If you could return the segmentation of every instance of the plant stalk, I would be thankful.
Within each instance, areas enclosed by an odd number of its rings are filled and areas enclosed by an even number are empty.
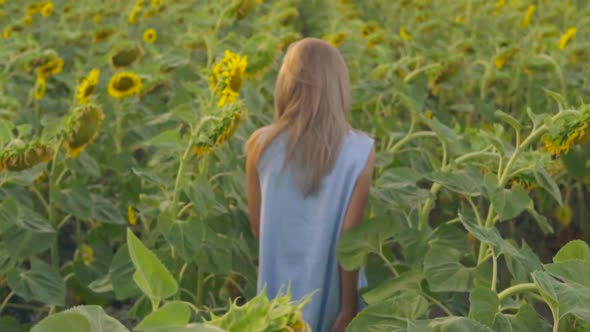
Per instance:
[[[535,291],[539,290],[535,283],[522,283],[524,284],[520,284],[512,286],[504,290],[498,294],[499,301],[502,301],[513,294],[525,292]]]

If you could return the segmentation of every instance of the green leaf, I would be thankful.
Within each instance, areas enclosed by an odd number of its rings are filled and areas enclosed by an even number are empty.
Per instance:
[[[548,305],[553,309],[558,308],[558,297],[555,289],[553,283],[553,278],[545,272],[540,271],[532,272],[532,277],[534,282],[537,286],[542,296],[545,300]]]
[[[470,301],[469,318],[477,321],[489,327],[493,327],[496,315],[499,313],[500,303],[496,292],[488,288],[477,287],[472,290],[470,294]]]
[[[0,119],[0,146],[5,146],[9,143],[12,138],[12,133],[13,125],[11,122],[4,119]]]
[[[349,270],[359,268],[365,264],[369,254],[379,252],[383,242],[394,234],[399,226],[394,226],[394,221],[383,219],[377,219],[362,223],[350,229],[343,234],[339,242],[337,252],[338,258],[340,263],[344,268]]]
[[[431,235],[429,236],[430,240],[428,242],[429,245],[439,245],[448,246],[457,249],[461,251],[467,251],[469,248],[469,244],[466,235],[465,231],[459,226],[452,224],[443,224],[435,229]]]
[[[141,295],[141,291],[133,280],[133,276],[136,270],[131,259],[127,245],[123,244],[117,251],[113,258],[109,269],[109,273],[113,291],[117,299],[122,300],[135,296]]]
[[[66,289],[65,288],[65,282],[58,270],[43,262],[37,259],[31,259],[31,269],[26,271],[14,268],[8,272],[7,277],[9,287],[19,296],[28,301],[38,301],[46,304],[62,306],[65,304]]]
[[[114,224],[121,225],[125,225],[127,222],[125,218],[121,214],[117,207],[108,199],[98,195],[92,194],[92,203],[93,207],[92,212],[92,217],[97,220],[104,223]]]
[[[68,310],[67,312],[75,312],[84,315],[90,324],[90,332],[129,332],[129,330],[122,324],[114,318],[106,314],[102,307],[95,305],[88,305],[86,306],[78,306]]]
[[[506,314],[497,314],[494,326],[494,331],[533,332],[549,332],[551,328],[546,321],[543,320],[532,306],[527,303],[522,303],[516,315]]]
[[[47,317],[41,321],[31,329],[31,332],[92,332],[89,320],[82,314],[77,312],[61,312]]]
[[[12,184],[23,187],[31,185],[47,170],[47,164],[43,163],[39,163],[31,168],[21,171],[4,171],[4,184]]]
[[[533,113],[531,108],[529,107],[526,108],[526,109],[528,117],[532,120],[534,126],[537,127],[543,123],[547,117],[551,116],[550,115],[546,113],[537,114]]]
[[[86,219],[90,218],[92,214],[93,204],[90,191],[82,188],[67,188],[60,191],[55,190],[53,198],[56,205],[62,212],[70,214],[80,219]]]
[[[366,331],[378,332],[402,331],[407,325],[405,319],[418,319],[427,313],[429,308],[429,303],[419,292],[413,291],[405,291],[398,295],[377,303],[370,305],[358,314],[348,327],[347,332],[364,332]]]
[[[548,273],[568,283],[575,283],[585,287],[590,290],[590,261],[586,260],[580,260],[576,259],[572,260],[569,260],[562,262],[543,265]]]
[[[519,282],[524,283],[530,282],[530,277],[531,273],[538,270],[542,270],[543,266],[541,261],[537,255],[533,251],[526,243],[523,243],[522,248],[519,249],[521,256],[515,257],[508,255],[505,256],[506,264],[515,281]]]
[[[459,217],[462,223],[465,227],[469,233],[470,233],[479,240],[493,246],[497,255],[504,254],[511,256],[515,258],[522,258],[522,256],[518,250],[511,244],[508,241],[504,240],[498,231],[495,227],[489,228],[477,225],[471,218],[464,214],[459,213]]]
[[[434,131],[442,137],[449,141],[454,141],[458,139],[458,137],[455,131],[442,123],[435,119],[429,119],[424,116],[425,115],[419,115],[423,118],[422,119],[426,124],[428,126]]]
[[[31,332],[130,332],[122,324],[115,319],[107,315],[100,306],[92,305],[88,306],[79,306],[47,317],[32,328]]]
[[[411,168],[405,167],[395,167],[386,169],[379,177],[379,186],[383,188],[395,189],[399,189],[407,187],[414,187],[418,181],[422,179],[422,175],[415,170]]]
[[[24,332],[29,329],[25,329],[25,326],[21,325],[14,317],[8,316],[3,316],[1,317],[0,318],[0,331],[7,332]]]
[[[227,274],[231,271],[232,265],[232,245],[231,247],[232,240],[224,234],[218,233],[213,230],[209,227],[207,227],[202,247],[198,254],[196,263],[203,269],[203,271],[215,274]]]
[[[154,146],[160,148],[172,149],[176,149],[179,145],[180,141],[181,141],[178,129],[172,129],[161,132],[155,136],[146,140],[146,144]]]
[[[493,330],[486,326],[476,321],[463,317],[451,317],[439,318],[431,320],[417,321],[409,321],[408,324],[407,332],[493,332]]]
[[[515,218],[523,212],[530,203],[531,200],[528,194],[520,185],[516,185],[509,189],[506,189],[499,186],[495,175],[489,173],[484,176],[484,183],[490,200],[494,209],[502,221]]]
[[[497,118],[503,121],[508,124],[516,130],[520,130],[521,129],[521,125],[517,119],[510,115],[502,111],[498,110],[494,113],[494,114],[496,118]]]
[[[590,261],[590,246],[585,242],[581,240],[574,240],[569,242],[560,249],[553,259],[553,263],[560,263],[572,260],[585,260]]]
[[[462,252],[456,249],[449,247],[437,245],[433,245],[428,251],[424,260],[424,273],[431,290],[435,292],[465,292],[470,290],[473,286],[473,270],[464,266],[460,263]]]
[[[556,201],[559,205],[563,205],[562,197],[561,196],[561,192],[557,184],[551,176],[547,172],[541,163],[537,163],[535,168],[535,172],[534,172],[537,183],[550,194]]]
[[[436,172],[426,175],[425,179],[438,183],[447,189],[462,195],[473,196],[479,196],[481,193],[481,185],[483,178],[480,173],[471,171],[456,171],[452,173],[440,172]]]
[[[178,284],[172,275],[161,262],[156,255],[146,248],[140,240],[135,236],[129,227],[127,230],[127,244],[132,262],[136,269],[133,279],[141,290],[151,299],[160,300],[167,298],[175,294],[178,289]]]
[[[0,233],[4,242],[6,250],[13,259],[22,259],[30,257],[47,250],[51,245],[55,239],[57,234],[46,218],[25,206],[19,204],[14,198],[10,197],[5,199],[0,207]]]
[[[207,225],[203,222],[201,220],[193,219],[186,221],[176,219],[171,221],[169,220],[167,215],[163,214],[159,220],[163,234],[166,239],[177,251],[180,256],[188,263],[194,262],[201,251],[207,229]]]
[[[159,331],[163,328],[181,328],[186,326],[189,322],[191,311],[188,303],[179,301],[173,301],[167,303],[159,309],[151,313],[140,322],[134,329],[134,331],[139,331],[146,332],[158,330]]]
[[[216,201],[215,198],[215,194],[213,188],[209,182],[208,178],[203,175],[199,174],[194,177],[193,181],[187,182],[183,189],[186,194],[194,206],[199,215],[206,216],[209,211]]]
[[[401,274],[397,278],[388,279],[369,291],[363,294],[363,298],[367,304],[371,305],[380,302],[387,300],[404,291],[413,290],[421,290],[420,285],[424,278],[424,274],[419,271],[410,271]]]
[[[532,201],[529,205],[526,209],[526,210],[533,218],[534,219],[541,230],[545,235],[554,233],[554,229],[553,228],[549,223],[546,217],[537,212],[534,208],[534,205]]]

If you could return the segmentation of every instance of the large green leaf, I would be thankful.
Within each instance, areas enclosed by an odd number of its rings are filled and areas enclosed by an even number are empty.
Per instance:
[[[46,317],[31,329],[31,332],[91,332],[91,325],[85,315],[77,312],[63,312]]]
[[[499,186],[496,176],[490,173],[489,173],[484,176],[484,182],[488,197],[490,200],[494,209],[502,221],[503,220],[507,220],[515,218],[523,212],[530,203],[531,200],[528,194],[520,185],[516,185],[509,189],[504,188]]]
[[[343,234],[339,242],[338,249],[338,258],[341,265],[346,269],[355,269],[363,266],[366,262],[368,256],[372,253],[380,252],[383,242],[394,234],[398,228],[393,221],[389,221],[384,219],[377,219],[364,222],[350,229]]]
[[[47,317],[32,328],[31,332],[130,332],[121,323],[112,317],[108,316],[100,306],[93,305],[89,306],[79,306]]]
[[[178,284],[172,275],[161,262],[156,255],[146,248],[140,240],[135,236],[129,227],[127,230],[127,244],[132,262],[136,270],[133,276],[133,279],[141,290],[152,299],[161,300],[169,297],[175,294],[178,289]]]
[[[497,293],[488,288],[476,287],[471,291],[469,300],[470,300],[469,318],[477,321],[489,327],[493,327],[496,315],[499,313],[500,303]]]
[[[60,191],[55,191],[53,199],[57,207],[65,213],[67,213],[81,219],[89,219],[92,215],[92,210],[93,208],[91,192],[83,188],[67,188]]]
[[[109,271],[110,278],[113,290],[117,299],[122,300],[135,296],[140,295],[141,291],[133,280],[133,276],[136,270],[134,265],[131,259],[127,245],[123,244],[117,251],[114,257],[113,257]]]
[[[530,277],[531,273],[538,270],[542,270],[542,263],[540,259],[526,243],[523,243],[522,248],[519,249],[521,256],[517,256],[505,255],[504,257],[506,261],[507,266],[514,279],[514,281],[523,283],[530,282]]]
[[[9,287],[18,295],[27,301],[38,301],[46,304],[63,306],[65,302],[66,291],[65,286],[65,282],[58,270],[43,262],[37,259],[31,259],[31,270],[22,270],[15,268],[9,271],[7,275],[8,283]]]
[[[232,245],[231,247],[232,240],[224,234],[218,233],[208,227],[205,232],[205,236],[203,240],[203,244],[197,256],[197,263],[203,271],[215,274],[227,274],[231,271],[232,265]]]
[[[418,319],[427,313],[429,306],[428,302],[419,292],[413,291],[406,291],[383,301],[373,304],[369,306],[358,314],[348,327],[347,332],[380,332],[403,331],[407,327],[406,319]]]
[[[469,248],[469,244],[466,235],[465,231],[459,226],[455,225],[445,224],[438,226],[428,238],[430,239],[428,242],[429,245],[440,245],[452,247],[461,251],[467,251]]]
[[[47,219],[41,215],[27,207],[18,203],[14,198],[10,197],[5,199],[0,207],[0,233],[4,242],[6,251],[14,259],[21,259],[31,257],[48,249],[56,238],[56,232]]]
[[[556,277],[568,283],[575,283],[585,287],[590,290],[590,260],[581,260],[576,259],[572,260],[568,260],[563,262],[557,263],[548,264],[544,265],[547,272]]]
[[[469,233],[479,240],[490,245],[495,249],[496,255],[504,254],[516,258],[523,258],[519,251],[510,243],[504,239],[503,239],[498,230],[494,227],[489,228],[482,226],[476,224],[472,218],[465,214],[459,212],[459,217],[462,223]]]
[[[460,261],[463,252],[451,247],[437,245],[433,245],[428,251],[424,260],[424,273],[431,290],[435,292],[468,292],[473,286],[473,269],[463,266]]]
[[[451,172],[436,172],[427,174],[425,178],[429,180],[440,184],[447,189],[462,195],[473,196],[479,196],[481,193],[483,177],[480,172],[478,172],[471,170],[464,171],[466,170]]]
[[[407,332],[493,332],[494,330],[476,321],[463,317],[447,317],[445,318],[438,318],[433,320],[415,321],[409,321],[408,324]]]
[[[523,303],[520,307],[515,315],[511,314],[497,314],[494,325],[494,331],[532,332],[547,332],[551,330],[551,328],[547,322],[543,320],[533,307],[527,303]]]
[[[203,175],[198,175],[193,176],[194,177],[183,189],[186,194],[189,198],[193,205],[194,209],[198,212],[199,216],[206,216],[214,204],[215,202],[215,195],[212,187],[207,178]]]
[[[187,262],[193,262],[197,259],[202,247],[207,229],[207,225],[199,219],[193,219],[186,221],[176,219],[171,221],[164,213],[159,220],[163,234],[166,239],[177,251],[182,258]]]
[[[590,261],[590,246],[585,242],[581,240],[574,240],[569,242],[560,249],[553,259],[553,263],[558,263],[565,262],[571,260],[585,260]]]
[[[146,332],[157,331],[166,328],[184,328],[189,322],[191,311],[189,304],[185,302],[177,301],[173,301],[167,303],[159,309],[151,313],[140,322],[134,329],[134,331]]]
[[[372,304],[384,301],[392,297],[401,292],[411,290],[420,290],[420,285],[424,278],[423,272],[418,271],[411,271],[401,274],[397,278],[388,279],[369,291],[363,294],[363,298],[367,304],[371,305]]]
[[[106,314],[103,308],[97,305],[88,305],[86,306],[78,306],[68,310],[68,312],[74,312],[79,313],[85,316],[90,323],[91,328],[89,332],[129,332],[129,330],[122,324],[114,318]]]

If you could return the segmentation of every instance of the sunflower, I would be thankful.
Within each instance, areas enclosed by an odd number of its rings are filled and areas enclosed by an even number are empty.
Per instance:
[[[511,59],[514,55],[518,53],[519,50],[516,48],[512,48],[504,52],[494,60],[494,63],[497,69],[502,69],[506,62]]]
[[[379,24],[373,21],[372,21],[365,24],[361,27],[361,36],[365,38],[367,38],[368,37],[379,29]]]
[[[530,25],[531,19],[533,14],[534,14],[536,7],[535,5],[531,4],[528,8],[520,24],[520,28],[523,29]]]
[[[41,6],[42,5],[36,4],[31,4],[26,7],[26,11],[27,15],[31,15],[31,16],[35,14],[36,12],[40,10]]]
[[[162,0],[152,0],[151,3],[152,6],[156,7],[161,5],[162,4]]]
[[[131,24],[136,24],[141,13],[141,6],[137,6],[137,4],[131,11],[128,16],[128,22]]]
[[[3,34],[2,32],[3,38],[7,39],[10,38],[10,37],[12,33],[12,28],[9,24],[9,26],[6,26],[3,30]]]
[[[46,88],[46,81],[44,77],[38,76],[34,88],[34,96],[36,100],[39,100],[44,96]]]
[[[587,108],[582,114],[581,120],[564,123],[561,131],[556,133],[549,133],[542,137],[542,140],[548,153],[549,153],[553,156],[559,156],[562,154],[567,154],[572,146],[582,143],[586,139],[590,136],[590,108]]]
[[[54,4],[51,2],[45,2],[45,3],[41,5],[40,11],[42,15],[46,17],[50,16],[53,12],[54,8]]]
[[[23,19],[23,24],[28,25],[32,24],[33,20],[33,17],[30,15],[25,15],[25,17]]]
[[[412,39],[411,35],[407,32],[404,26],[402,26],[404,25],[400,26],[400,30],[399,33],[401,38],[406,41],[410,41]]]
[[[50,76],[60,74],[63,69],[64,61],[62,58],[58,58],[49,61],[37,69],[38,76],[40,76],[44,78],[48,78]]]
[[[68,123],[68,131],[66,136],[65,145],[68,155],[72,157],[77,157],[88,145],[92,143],[97,136],[101,125],[104,119],[104,114],[102,110],[99,106],[92,104],[84,104],[75,109],[74,113],[70,117]]]
[[[346,34],[341,32],[334,35],[329,39],[330,44],[335,47],[338,48],[342,42],[346,38]]]
[[[143,55],[143,49],[138,45],[134,45],[132,46],[124,47],[117,50],[110,56],[109,63],[113,69],[119,69],[123,68],[128,67],[139,62]]]
[[[46,144],[38,142],[23,144],[19,142],[18,146],[10,146],[4,149],[0,154],[0,171],[5,169],[11,171],[20,171],[32,168],[33,167],[40,163],[47,163],[53,158],[53,149]]]
[[[195,144],[194,148],[193,146],[193,151],[199,158],[211,151],[212,151],[213,147],[209,145],[202,143],[198,143],[200,144]]]
[[[151,28],[144,31],[143,37],[144,41],[148,43],[154,43],[157,39],[157,34],[155,29]]]
[[[512,188],[513,186],[518,185],[522,187],[525,191],[530,192],[535,188],[539,185],[538,184],[534,175],[535,174],[529,173],[519,173],[513,178],[508,181],[508,187]]]
[[[565,34],[562,35],[559,42],[559,48],[562,50],[568,45],[576,34],[577,33],[577,29],[574,27],[570,28],[569,27]]]
[[[203,156],[226,142],[232,137],[239,127],[246,113],[240,105],[234,104],[231,108],[223,110],[223,115],[212,123],[207,129],[203,131],[202,136],[198,139],[196,144],[193,147],[193,152],[199,157]]]
[[[128,214],[128,221],[131,226],[136,225],[137,221],[137,216],[132,206],[130,205],[128,205],[128,210],[127,208]]]
[[[224,58],[213,67],[212,73],[210,76],[210,87],[212,91],[220,93],[218,104],[220,108],[227,104],[232,104],[237,98],[242,85],[245,71],[248,64],[247,56],[241,56],[226,50],[225,53]]]
[[[108,39],[114,34],[114,30],[110,28],[105,28],[95,31],[93,34],[93,43],[99,43],[107,40]]]
[[[78,93],[76,97],[81,104],[85,104],[90,102],[90,98],[96,90],[96,85],[98,84],[100,72],[98,69],[93,69],[90,73],[88,77],[83,80],[78,88]]]
[[[135,94],[139,94],[142,85],[141,78],[135,74],[131,72],[121,72],[112,76],[109,82],[108,89],[108,93],[114,98],[122,98],[130,96]]]

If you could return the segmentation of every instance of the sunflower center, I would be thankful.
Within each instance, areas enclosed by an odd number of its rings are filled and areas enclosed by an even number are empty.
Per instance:
[[[119,79],[114,86],[116,90],[122,91],[126,91],[131,89],[135,86],[134,81],[131,77],[124,76]]]
[[[84,97],[86,98],[93,94],[95,90],[96,86],[97,85],[87,85],[84,90]]]

